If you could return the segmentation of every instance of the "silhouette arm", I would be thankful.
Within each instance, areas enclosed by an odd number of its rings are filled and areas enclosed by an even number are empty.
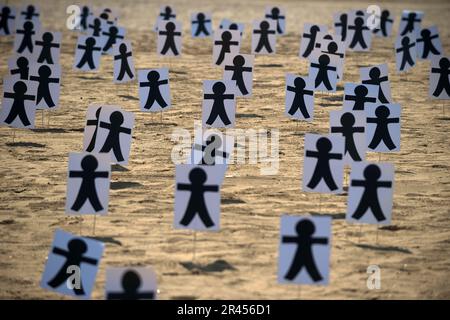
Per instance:
[[[287,86],[287,90],[286,88],[287,91],[296,92],[296,88],[291,86]]]
[[[305,155],[308,157],[318,157],[319,153],[317,151],[313,151],[307,150]]]
[[[54,247],[52,251],[52,253],[63,256],[67,257],[68,253],[67,251],[57,247]]]
[[[362,133],[366,130],[365,129],[364,127],[355,127],[353,128],[355,133],[358,132]]]
[[[112,126],[108,123],[104,122],[100,122],[99,126],[102,128],[110,129],[111,127]]]
[[[331,133],[341,133],[343,132],[343,128],[341,127],[331,127]]]
[[[330,161],[332,159],[342,159],[342,154],[333,153],[329,153],[329,157]]]
[[[70,171],[69,173],[69,177],[72,178],[83,178],[84,176],[84,172],[82,171]]]
[[[124,127],[120,128],[120,132],[128,134],[131,134],[131,129],[129,128],[122,128]]]
[[[234,69],[234,67],[232,66],[225,66],[224,70],[225,69],[226,70],[233,71]]]
[[[223,99],[229,99],[227,100],[234,99],[234,95],[232,94],[224,94],[223,97]]]
[[[366,121],[368,123],[378,123],[378,118],[367,118]]]
[[[82,257],[81,260],[82,262],[93,265],[97,265],[98,261],[97,259],[90,258],[86,257]]]
[[[390,188],[392,187],[392,182],[388,181],[379,181],[377,184],[377,186],[381,187]]]
[[[14,93],[6,92],[4,94],[4,98],[8,98],[15,99],[15,95],[16,96]]]
[[[109,176],[109,172],[103,171],[99,172],[95,172],[95,174],[94,174],[97,179],[97,177],[100,178],[108,178]]]
[[[398,118],[393,118],[385,120],[388,122],[386,123],[399,123],[400,119]]]
[[[285,243],[298,243],[298,237],[296,236],[283,236],[282,238],[282,242]]]
[[[165,80],[158,81],[158,85],[161,85],[168,84],[168,80],[167,79]]]
[[[187,191],[191,191],[192,188],[190,184],[179,183],[178,185],[177,183],[177,190]]]
[[[49,78],[48,81],[49,79],[49,83],[59,83],[60,79],[59,81],[59,78]]]
[[[312,239],[312,243],[317,244],[328,244],[328,238],[312,238],[311,241]]]
[[[211,185],[207,186],[204,186],[203,189],[204,191],[217,192],[219,191],[219,187],[216,185]]]
[[[40,77],[32,76],[30,76],[30,80],[35,81],[39,81],[40,79]]]
[[[364,180],[352,180],[351,182],[351,186],[360,187],[365,187],[366,185],[366,181]]]
[[[215,99],[215,95],[213,94],[204,94],[204,99]]]

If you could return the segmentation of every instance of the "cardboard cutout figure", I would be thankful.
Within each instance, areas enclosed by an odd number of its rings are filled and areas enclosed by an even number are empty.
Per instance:
[[[168,110],[171,106],[171,101],[169,81],[169,70],[165,67],[160,69],[150,69],[138,70],[139,93],[140,105],[140,109],[145,112],[147,111],[154,112]]]
[[[194,38],[205,38],[210,37],[213,35],[212,24],[211,14],[202,12],[197,12],[199,13],[195,13],[191,14],[191,36]]]
[[[369,151],[384,152],[395,152],[400,150],[400,122],[401,108],[399,104],[385,104],[371,107],[366,109],[366,114],[367,116],[366,123],[367,121],[366,134]]]
[[[106,271],[105,299],[110,300],[157,300],[157,277],[152,267],[131,267],[129,268],[107,268]]]
[[[311,61],[309,69],[309,77],[314,80],[315,91],[335,92],[337,84],[337,61],[335,57],[326,54],[322,54],[316,59],[318,60]]]
[[[113,77],[115,83],[123,83],[131,81],[135,79],[135,69],[133,56],[131,42],[127,40],[128,41],[122,41],[113,45],[113,49],[112,53],[114,60],[114,68]]]
[[[223,80],[231,80],[235,81],[236,85],[236,96],[250,97],[252,96],[253,76],[254,55],[239,54],[235,55],[227,54],[225,60],[224,67],[224,71]]]
[[[101,53],[104,46],[104,38],[100,37],[96,37],[80,35],[78,38],[77,45],[75,53],[74,68],[83,71],[98,71],[100,64]]]
[[[344,83],[344,91],[343,110],[348,111],[364,111],[366,107],[373,106],[378,103],[378,85],[361,84],[349,83]]]
[[[333,19],[334,31],[335,35],[339,36],[339,40],[343,42],[346,42],[347,37],[348,17],[348,12],[340,12],[333,15]]]
[[[220,30],[214,34],[213,59],[213,64],[219,66],[223,66],[225,60],[225,56],[229,54],[233,56],[239,53],[240,49],[240,45],[241,37],[239,31],[235,30],[228,30]]]
[[[10,77],[13,79],[22,80],[29,80],[30,66],[30,59],[24,56],[15,55],[9,59],[8,60],[8,68],[10,73]]]
[[[432,58],[431,62],[430,79],[429,96],[433,99],[450,99],[450,57],[441,56],[441,57]]]
[[[413,67],[416,63],[416,43],[414,39],[407,35],[397,38],[395,47],[396,55],[396,67],[398,72],[402,72],[407,71]]]
[[[424,13],[420,11],[415,11],[403,10],[400,25],[398,30],[400,38],[401,37],[405,37],[403,36],[408,35],[414,37],[416,36],[421,27],[421,23]]]
[[[286,87],[285,110],[285,115],[291,118],[300,120],[311,121],[313,120],[314,112],[314,85],[310,79],[311,78],[297,76],[293,74],[288,73],[286,76]]]
[[[276,42],[277,24],[275,20],[269,19],[264,20],[257,20],[253,22],[252,41],[252,54],[275,54],[276,50]]]
[[[389,10],[386,9],[381,12],[381,16],[379,18],[379,27],[374,29],[373,32],[375,36],[380,37],[390,37],[392,34],[392,28],[394,23],[394,19],[391,15]]]
[[[34,43],[34,60],[38,63],[43,63],[51,65],[55,64],[59,64],[60,53],[61,47],[61,32],[51,32],[47,31],[43,32],[41,31],[36,35]]]
[[[16,8],[5,5],[1,5],[0,8],[0,36],[11,35],[15,33],[15,21],[17,14],[15,9]]]
[[[30,80],[35,82],[37,87],[36,96],[36,105],[37,109],[57,109],[59,106],[59,102],[61,82],[61,72],[59,64],[53,65],[37,64],[33,64],[30,70]]]
[[[366,24],[368,18],[368,14],[364,10],[362,13],[358,11],[351,11],[348,16],[347,36],[346,40],[347,48],[353,51],[369,51],[371,46],[372,36],[372,32]]]
[[[417,38],[416,45],[416,51],[418,59],[431,59],[440,56],[443,52],[442,46],[437,26],[433,26],[431,27],[422,29],[419,34]]]
[[[105,43],[102,49],[103,52],[107,54],[112,54],[113,52],[113,46],[117,43],[124,41],[125,36],[126,32],[124,28],[115,25],[111,25],[106,28],[102,31],[102,37],[104,37],[104,43]]]
[[[202,106],[202,122],[204,127],[209,126],[217,128],[226,127],[234,127],[235,123],[236,102],[235,97],[235,89],[236,85],[235,81],[223,81],[207,80],[203,82],[204,94]]]
[[[277,34],[281,35],[285,34],[286,30],[286,23],[285,12],[284,8],[279,7],[275,6],[272,7],[268,6],[267,8],[266,6],[265,17],[267,19],[271,19],[275,21],[276,21],[276,28]]]
[[[180,22],[173,20],[169,21],[160,21],[158,24],[158,36],[157,51],[159,55],[166,56],[180,56],[182,48],[182,27]]]
[[[390,83],[388,77],[388,68],[387,64],[380,64],[382,65],[377,65],[370,67],[360,68],[360,75],[362,83],[368,85],[374,85],[378,86],[378,101],[381,103],[392,103],[393,101],[391,95]]]
[[[17,54],[24,55],[31,57],[33,54],[34,47],[34,43],[36,35],[39,31],[40,26],[35,22],[31,20],[26,20],[22,23],[18,22],[15,35],[14,46],[14,50]]]
[[[304,23],[303,33],[300,45],[300,52],[299,54],[300,58],[306,58],[308,59],[311,54],[316,47],[317,43],[322,39],[318,38],[320,33],[327,33],[327,26],[323,25],[319,25],[308,23]]]

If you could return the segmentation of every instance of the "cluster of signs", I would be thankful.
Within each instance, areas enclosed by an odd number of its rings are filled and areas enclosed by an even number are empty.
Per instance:
[[[235,126],[236,97],[248,98],[252,96],[254,59],[258,54],[275,54],[277,37],[286,34],[285,11],[278,7],[268,7],[262,19],[252,23],[251,55],[240,51],[245,24],[223,19],[218,30],[213,31],[211,13],[199,12],[191,14],[191,36],[195,38],[211,38],[213,42],[212,63],[223,70],[223,79],[203,82],[202,131],[196,137],[186,164],[175,166],[174,228],[201,231],[218,231],[220,227],[220,192],[235,140],[216,129]],[[400,148],[400,130],[401,108],[391,97],[387,63],[360,69],[360,83],[344,83],[343,110],[331,111],[329,135],[306,133],[304,144],[303,191],[336,194],[344,193],[343,179],[345,166],[351,167],[346,218],[349,223],[391,224],[393,202],[394,168],[391,163],[372,163],[366,161],[366,152],[398,152]],[[9,6],[1,6],[0,35],[15,35],[14,47],[15,55],[8,62],[10,76],[5,77],[2,109],[0,117],[1,124],[16,127],[33,128],[36,108],[49,109],[58,107],[61,72],[59,62],[61,33],[40,30],[39,9],[31,5],[17,11]],[[342,81],[346,50],[370,51],[372,36],[390,37],[394,21],[387,10],[382,11],[379,25],[372,29],[365,25],[368,17],[364,9],[334,14],[334,32],[330,33],[326,25],[304,24],[299,56],[310,61],[308,76],[286,75],[285,116],[296,120],[313,121],[315,92],[335,92],[338,81]],[[111,105],[90,105],[87,110],[82,152],[69,154],[65,213],[71,215],[104,215],[108,213],[111,164],[128,165],[135,117],[133,113]],[[281,219],[278,279],[280,283],[327,284],[329,280],[329,265],[331,242],[331,216],[316,217],[284,215]],[[125,28],[118,26],[118,13],[108,8],[94,11],[85,5],[81,10],[74,64],[75,69],[83,71],[97,71],[103,53],[114,57],[114,83],[122,83],[136,80],[131,43],[125,36]],[[105,245],[96,240],[57,230],[42,279],[42,288],[81,298],[90,298]],[[397,71],[406,71],[414,65],[416,59],[431,59],[430,96],[436,99],[450,99],[450,61],[443,54],[437,27],[421,28],[422,12],[403,11],[396,46]],[[155,299],[157,295],[155,272],[149,267],[137,268],[108,268],[105,293],[106,299]],[[140,69],[137,73],[140,108],[143,112],[165,111],[171,107],[168,68]],[[157,52],[163,56],[180,56],[182,51],[182,27],[172,6],[162,6],[153,29],[158,35]]]

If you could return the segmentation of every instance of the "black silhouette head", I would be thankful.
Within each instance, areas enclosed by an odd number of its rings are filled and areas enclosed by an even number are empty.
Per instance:
[[[86,46],[89,47],[93,47],[96,43],[96,41],[94,37],[88,37],[85,41]]]
[[[110,13],[113,11],[109,8],[105,8],[104,11],[105,12],[109,12]]]
[[[101,23],[100,19],[99,18],[95,18],[93,24],[94,22],[94,27],[96,28],[100,27]]]
[[[32,31],[34,27],[34,24],[30,21],[28,21],[24,23],[23,28],[24,30],[30,32],[28,31]]]
[[[408,15],[408,19],[412,21],[413,20],[416,18],[416,13],[414,12],[410,12]]]
[[[366,86],[362,85],[359,85],[355,87],[354,91],[356,96],[360,97],[364,97],[367,96],[368,92],[368,90]]]
[[[340,121],[343,127],[353,127],[353,126],[355,123],[355,118],[353,114],[349,112],[345,112],[341,117]]]
[[[325,54],[324,54],[319,57],[318,61],[320,65],[324,65],[325,66],[329,64],[330,60],[329,56]]]
[[[109,16],[106,12],[103,12],[99,17],[105,20],[108,20]]]
[[[322,137],[318,139],[316,143],[316,147],[319,152],[323,152],[328,153],[332,148],[332,144],[330,140],[329,139],[325,137]]]
[[[165,13],[166,15],[170,15],[172,12],[172,8],[170,6],[166,6],[165,9]]]
[[[361,27],[364,23],[364,19],[360,17],[356,17],[354,22],[355,26]]]
[[[261,22],[260,25],[260,29],[263,30],[268,30],[270,26],[270,24],[266,21],[265,20]]]
[[[168,22],[166,25],[166,31],[172,32],[176,29],[176,25],[172,22]]]
[[[123,274],[122,279],[122,287],[126,293],[136,293],[141,285],[141,279],[139,275],[139,274],[132,270],[128,270]]]
[[[41,78],[48,78],[51,74],[51,70],[49,66],[45,65],[44,65],[39,68],[38,73]]]
[[[431,33],[429,29],[423,29],[422,31],[421,29],[421,34],[422,38],[429,38]]]
[[[89,7],[87,6],[83,6],[82,10],[83,14],[84,15],[88,15],[89,11]]]
[[[242,67],[245,63],[245,59],[242,55],[238,55],[234,57],[233,62],[234,66]]]
[[[332,53],[333,54],[337,52],[338,48],[337,43],[333,41],[329,43],[327,48],[329,53]]]
[[[93,172],[97,169],[98,165],[98,162],[96,158],[92,155],[87,155],[82,159],[81,164],[81,168],[86,172]]]
[[[46,43],[50,43],[52,42],[54,38],[51,32],[45,32],[42,37],[43,41]]]
[[[381,14],[381,17],[386,18],[387,18],[391,15],[390,14],[389,10],[383,10]]]
[[[119,46],[119,52],[124,55],[125,53],[126,55],[127,49],[127,45],[125,43],[121,43]]]
[[[341,14],[339,18],[342,24],[346,23],[347,19],[347,14]]]
[[[115,26],[111,26],[109,30],[110,34],[115,35],[119,34],[118,33],[118,28]]]
[[[373,80],[379,79],[381,72],[379,68],[378,67],[374,67],[370,69],[369,73],[369,77]]]
[[[272,17],[275,19],[277,19],[280,13],[280,11],[278,7],[273,7],[271,11]]]
[[[216,94],[222,94],[226,91],[226,87],[224,83],[222,82],[216,82],[212,87],[212,91]]]
[[[315,233],[315,226],[311,221],[307,219],[302,219],[304,220],[299,221],[296,226],[296,230],[297,234],[305,237],[309,237]]]
[[[11,10],[10,9],[8,6],[6,6],[2,8],[2,14],[3,18],[4,16],[8,16]]]
[[[238,30],[239,28],[237,24],[235,23],[233,23],[229,25],[229,29],[232,30]]]
[[[371,181],[378,180],[381,176],[381,171],[378,166],[374,164],[370,164],[364,169],[364,173],[363,173],[366,180]]]
[[[27,9],[27,13],[32,14],[35,12],[35,7],[32,5],[28,5]]]
[[[387,119],[389,117],[390,113],[390,112],[389,108],[383,105],[379,105],[375,111],[375,114],[377,118],[383,119]]]
[[[207,178],[207,176],[204,170],[200,168],[193,168],[189,174],[189,180],[190,180],[192,184],[202,185],[206,182]]]
[[[115,111],[111,113],[110,118],[111,125],[119,126],[124,122],[124,118],[121,112],[119,111]]]
[[[356,12],[356,16],[364,16],[364,12],[360,10],[357,10]]]
[[[27,87],[25,83],[21,81],[19,81],[15,83],[13,87],[13,91],[18,94],[25,94],[26,90],[27,92]]]
[[[159,80],[160,76],[160,74],[156,71],[152,70],[154,71],[150,71],[147,75],[147,78],[149,82],[155,82]]]
[[[205,14],[203,13],[198,13],[197,16],[197,20],[200,21],[204,21],[205,19]]]
[[[222,33],[221,37],[223,41],[230,41],[232,37],[232,34],[230,32],[226,31]]]
[[[450,68],[450,62],[448,58],[446,57],[442,57],[439,62],[439,65],[441,69],[446,70]]]
[[[87,247],[86,242],[80,239],[73,239],[68,242],[68,248],[70,252],[71,253],[76,256],[81,256],[87,251]]]
[[[312,34],[314,34],[320,31],[320,30],[319,26],[315,25],[313,25],[312,27],[311,25],[310,32]]]
[[[16,62],[18,67],[21,69],[28,68],[29,62],[27,58],[23,57],[19,57]]]
[[[332,35],[328,34],[327,34],[322,38],[328,40],[333,40],[333,39]]]
[[[303,78],[299,77],[297,77],[296,79],[295,77],[294,83],[295,87],[299,89],[301,89],[305,88],[306,84]]]
[[[409,45],[410,41],[409,37],[407,36],[405,36],[401,41],[402,46],[406,46]]]

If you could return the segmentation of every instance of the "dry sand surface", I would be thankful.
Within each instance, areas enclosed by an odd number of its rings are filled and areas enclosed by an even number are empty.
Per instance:
[[[301,298],[320,299],[343,298],[359,299],[450,298],[450,161],[449,141],[450,103],[428,100],[429,62],[421,62],[407,75],[395,74],[394,37],[387,39],[375,38],[370,53],[347,53],[344,82],[358,82],[360,67],[388,62],[393,96],[402,107],[401,152],[381,155],[381,159],[395,164],[395,193],[392,225],[378,230],[375,226],[356,226],[345,223],[346,195],[336,196],[305,193],[301,191],[304,133],[328,133],[329,111],[341,108],[343,82],[335,94],[316,94],[315,121],[311,124],[289,120],[284,115],[284,77],[287,72],[307,75],[308,63],[298,58],[300,35],[305,22],[323,23],[331,27],[333,13],[339,10],[367,7],[368,3],[357,1],[336,2],[171,0],[184,27],[182,58],[170,61],[156,56],[156,35],[151,32],[160,4],[153,1],[93,1],[94,5],[107,5],[118,8],[121,15],[120,24],[126,27],[134,49],[136,68],[169,66],[173,107],[162,115],[139,112],[137,84],[114,85],[112,81],[112,58],[103,56],[99,73],[74,72],[72,67],[77,34],[65,29],[66,8],[72,1],[40,1],[43,26],[54,31],[64,31],[61,61],[63,73],[60,109],[45,115],[44,123],[38,112],[35,131],[16,130],[14,141],[12,128],[0,128],[0,297],[19,299],[61,299],[59,295],[40,289],[39,284],[55,229],[60,228],[72,233],[93,236],[93,216],[69,217],[64,214],[68,152],[81,151],[86,110],[89,104],[116,104],[136,114],[130,162],[126,168],[113,168],[109,214],[96,220],[95,238],[104,241],[106,247],[93,294],[94,299],[102,299],[106,266],[154,266],[158,276],[161,299],[219,299],[294,299]],[[212,11],[215,28],[225,17],[246,23],[242,52],[249,53],[251,20],[261,17],[268,3],[283,5],[287,10],[288,34],[278,39],[276,56],[256,56],[254,76],[254,96],[250,99],[238,99],[236,128],[280,129],[279,174],[271,176],[260,175],[261,164],[230,165],[222,190],[221,231],[216,233],[197,233],[196,254],[193,262],[193,232],[173,230],[174,182],[174,165],[171,160],[172,147],[171,134],[175,128],[185,128],[193,132],[193,121],[201,118],[202,80],[222,78],[221,70],[212,66],[212,40],[195,40],[190,37],[190,13],[199,10]],[[333,216],[330,285],[323,287],[278,285],[276,281],[280,217],[283,213],[327,215]],[[402,9],[424,10],[423,26],[438,25],[445,52],[450,52],[449,14],[450,1],[415,1],[410,2],[383,2],[382,6],[391,10],[395,17],[395,34]],[[380,265],[382,278],[380,290],[368,290],[366,268],[371,264]],[[7,75],[7,58],[12,54],[12,38],[1,37],[0,42],[0,74]],[[379,161],[379,154],[368,154],[368,160]],[[20,1],[8,1],[18,5],[26,4]]]

